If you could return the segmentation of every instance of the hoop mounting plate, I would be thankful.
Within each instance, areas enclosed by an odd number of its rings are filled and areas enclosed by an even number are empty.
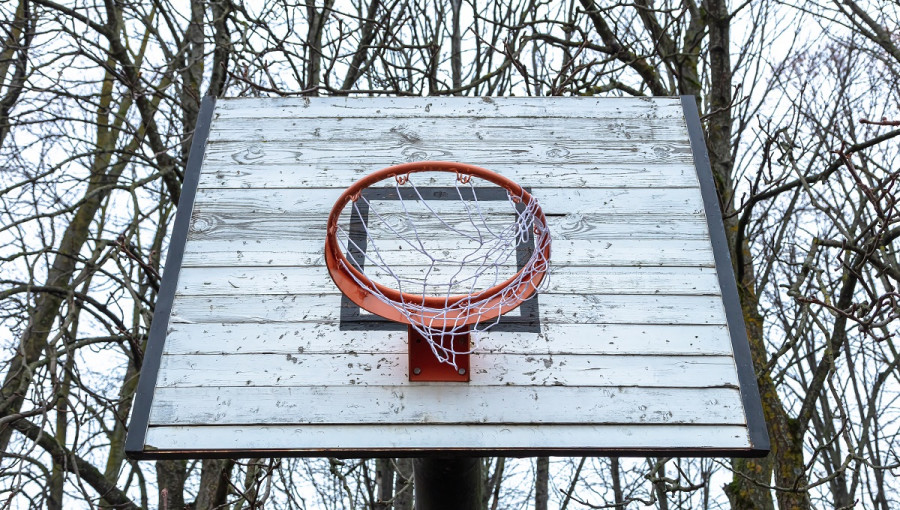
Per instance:
[[[408,326],[409,348],[409,381],[414,382],[470,382],[470,354],[459,354],[455,355],[456,368],[449,364],[440,362],[432,351],[426,339],[416,330],[412,326]],[[457,334],[440,339],[438,343],[453,342],[452,350],[459,352],[471,349],[470,333],[462,334]]]

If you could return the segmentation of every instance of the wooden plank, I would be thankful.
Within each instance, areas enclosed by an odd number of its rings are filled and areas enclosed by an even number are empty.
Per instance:
[[[727,327],[720,325],[642,325],[620,324],[552,324],[542,323],[540,333],[491,330],[477,335],[476,343],[478,352],[546,355],[583,354],[628,355],[693,355],[732,356],[732,349]],[[189,354],[268,353],[280,355],[310,353],[376,353],[385,351],[387,345],[402,345],[401,350],[406,351],[407,331],[341,331],[337,322],[285,322],[261,325],[253,323],[171,323],[165,345],[165,355]]]
[[[708,230],[703,216],[659,215],[620,216],[598,213],[546,217],[554,242],[569,240],[606,240],[630,238],[645,239],[702,240],[708,245]],[[306,240],[312,239],[324,240],[325,218],[320,216],[282,214],[278,215],[232,214],[210,214],[198,212],[193,215],[189,235],[189,244],[195,240],[231,240],[254,241],[259,240],[280,242],[293,239]],[[445,229],[444,224],[432,218],[424,218],[416,222],[416,231],[425,238],[437,236]],[[401,215],[385,215],[383,217],[397,228],[400,236],[412,231]]]
[[[152,405],[150,423],[155,425],[228,424],[249,425],[351,423],[473,423],[506,423],[549,424],[553,423],[632,424],[707,424],[742,425],[744,421],[739,389],[733,388],[603,388],[551,386],[543,387],[480,387],[444,384],[436,386],[388,386],[248,387],[157,388]]]
[[[446,98],[430,97],[426,98],[352,97],[323,97],[319,98],[232,98],[219,100],[216,105],[216,118],[319,118],[324,117],[347,118],[373,118],[381,120],[388,118],[469,117],[534,117],[541,119],[556,117],[570,118],[577,117],[615,119],[679,119],[683,123],[684,115],[679,98],[597,98],[589,97],[545,98],[500,98],[486,97],[474,102],[472,98]]]
[[[549,323],[615,323],[638,324],[726,324],[721,299],[715,296],[571,295],[565,294],[545,294],[540,296],[540,320]],[[210,322],[246,322],[263,323],[317,321],[335,321],[339,319],[341,307],[340,294],[322,295],[249,296],[235,295],[197,296],[176,298],[170,323],[185,322],[189,323]]]
[[[636,142],[677,141],[689,140],[686,125],[668,119],[624,119],[552,117],[529,121],[518,118],[486,117],[434,118],[384,118],[376,122],[349,122],[341,118],[325,117],[311,119],[285,118],[237,118],[222,116],[217,120],[209,138],[211,143],[289,141],[302,144],[317,143],[340,143],[364,141],[378,142],[391,141],[414,144],[424,141],[465,140],[471,143],[504,144],[513,139],[540,141],[591,141],[598,144],[625,141]]]
[[[564,266],[554,265],[544,293],[716,295],[721,294],[715,269],[703,267],[602,267]],[[323,267],[186,267],[179,273],[178,290],[179,295],[199,295],[239,293],[245,295],[288,294],[316,294],[334,292],[335,286],[328,273]],[[425,275],[429,267],[403,267],[403,273],[414,276]],[[366,273],[377,282],[391,282],[390,278],[382,272],[375,270]],[[442,279],[447,268],[435,267],[430,272],[438,279]],[[506,267],[502,275],[513,274],[517,269],[513,267]]]
[[[661,141],[650,143],[611,142],[600,145],[590,142],[543,142],[515,139],[501,146],[450,141],[423,142],[414,144],[398,142],[370,143],[312,144],[302,145],[291,142],[232,142],[208,143],[204,164],[221,165],[227,164],[250,165],[319,164],[350,165],[379,163],[385,166],[414,161],[437,160],[465,162],[488,168],[507,163],[526,165],[554,165],[562,163],[592,163],[598,160],[611,160],[623,165],[639,164],[690,164],[694,159],[688,142],[671,142]]]
[[[738,386],[733,358],[726,356],[628,356],[500,354],[476,352],[470,358],[471,381],[468,386],[557,386],[630,387],[717,387],[729,385]],[[408,355],[404,349],[404,343],[398,339],[392,344],[387,344],[381,353],[323,354],[300,353],[283,355],[267,354],[178,355],[163,356],[157,387],[248,386],[323,386],[361,385],[366,386],[403,386],[409,379]],[[431,383],[440,386],[447,383]]]
[[[652,164],[647,163],[626,165],[613,161],[596,160],[588,163],[559,162],[553,165],[520,165],[515,160],[491,164],[490,169],[526,186],[537,184],[568,188],[592,187],[613,189],[651,187],[699,187],[693,162]],[[379,169],[401,162],[395,159],[362,161],[350,165],[337,163],[303,162],[280,165],[262,163],[251,165],[241,165],[234,161],[217,162],[205,161],[200,178],[200,189],[225,188],[251,188],[266,189],[289,188],[321,188],[332,187],[344,189],[351,183]],[[425,180],[425,184],[434,185],[436,181]]]
[[[708,240],[678,239],[625,239],[571,240],[558,236],[555,230],[551,258],[552,266],[626,266],[630,267],[653,266],[693,266],[714,267],[712,250]],[[221,235],[203,236],[187,241],[184,257],[183,267],[212,266],[324,266],[324,235],[318,240],[299,240],[293,237],[290,230],[282,236],[252,235],[263,230],[262,226],[247,225],[244,235],[227,236],[220,230]],[[386,262],[401,264],[407,261],[408,248],[399,245],[394,249],[390,246],[380,251]]]
[[[570,449],[713,448],[745,448],[750,446],[746,428],[742,426],[714,425],[643,425],[628,427],[613,425],[583,425],[557,424],[548,432],[545,426],[528,424],[495,426],[491,425],[398,425],[348,424],[344,425],[226,426],[151,426],[148,431],[147,444],[149,448],[161,450],[279,449],[315,452],[325,451],[382,450],[441,449],[478,448],[491,450],[506,449]]]
[[[532,194],[537,199],[545,215],[562,215],[586,213],[628,216],[635,215],[671,215],[702,216],[704,209],[699,189],[685,188],[670,188],[582,189],[533,187]],[[313,215],[318,218],[326,218],[344,189],[228,189],[199,190],[194,205],[194,215],[201,214],[223,215],[232,214],[261,215]],[[424,202],[415,200],[384,200],[370,201],[370,210],[383,214],[403,212],[403,205],[415,218],[426,213],[452,215],[462,213],[467,205],[472,212],[482,211],[486,214],[502,214],[508,216],[507,222],[514,217],[515,211],[513,204],[506,200],[463,201],[455,198],[448,200],[432,200],[430,198]],[[349,217],[351,207],[346,207],[342,214]],[[452,197],[457,192],[450,187],[446,192]],[[471,191],[463,187],[460,192],[467,193]],[[393,189],[393,178],[387,184]]]

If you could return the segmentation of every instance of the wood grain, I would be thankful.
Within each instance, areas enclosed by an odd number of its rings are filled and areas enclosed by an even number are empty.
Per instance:
[[[516,161],[493,162],[489,169],[524,185],[532,186],[536,184],[566,188],[590,187],[612,189],[656,187],[698,187],[696,173],[692,163],[648,163],[624,165],[612,160],[596,160],[588,163],[562,161],[551,165],[522,165]],[[232,161],[217,162],[205,161],[200,178],[200,189],[231,188],[264,189],[345,188],[351,183],[377,170],[397,163],[396,159],[359,161],[351,165],[338,163],[306,161],[282,165],[259,162],[249,165],[242,165]],[[429,185],[436,185],[439,181],[429,179],[422,182]]]
[[[744,423],[739,390],[730,388],[608,388],[545,386],[505,386],[475,387],[462,384],[424,385],[406,383],[400,386],[373,387],[348,385],[344,386],[269,387],[263,386],[227,387],[157,388],[151,412],[152,422],[157,425],[219,424],[270,425],[276,424],[375,423],[435,423],[554,424],[558,423],[629,424],[711,424],[736,425]]]
[[[472,117],[503,117],[536,118],[538,122],[552,117],[573,118],[638,119],[672,119],[684,122],[684,114],[678,97],[654,98],[510,98],[399,98],[387,97],[365,98],[348,97],[344,98],[324,97],[320,98],[239,98],[218,100],[216,107],[216,118],[312,118],[331,117],[344,119],[373,118],[380,120],[387,118]]]
[[[656,294],[679,295],[720,295],[719,283],[714,269],[706,267],[616,267],[554,266],[546,288],[543,292],[570,294]],[[178,295],[210,295],[227,294],[239,292],[244,295],[299,294],[317,294],[334,292],[336,287],[325,269],[313,266],[287,267],[232,267],[186,267],[182,269],[178,283]],[[402,272],[416,276],[425,274],[429,267],[406,266]],[[387,283],[392,280],[385,274],[376,270],[365,272],[376,281]],[[430,269],[436,279],[442,278],[441,267]],[[508,266],[503,274],[512,274],[517,268]]]
[[[510,140],[502,150],[486,145],[474,145],[465,141],[437,140],[429,142],[409,143],[391,141],[377,144],[361,142],[353,143],[302,145],[290,142],[258,142],[208,143],[205,163],[215,165],[233,164],[242,165],[290,165],[314,162],[325,164],[355,166],[364,162],[380,164],[384,167],[407,162],[432,160],[457,161],[490,168],[506,163],[538,165],[554,165],[562,163],[590,163],[600,160],[615,160],[624,165],[639,164],[689,164],[693,160],[690,145],[685,142],[660,142],[638,144],[625,142],[598,144],[588,141],[566,143],[516,140]]]
[[[602,245],[611,244],[614,240],[639,239],[656,240],[665,239],[701,242],[711,250],[711,245],[705,233],[706,224],[703,216],[652,216],[646,215],[618,217],[607,214],[586,212],[582,214],[548,217],[547,221],[555,244],[559,245],[561,241],[586,242],[601,240],[606,241]],[[252,249],[254,244],[271,241],[279,245],[286,241],[318,240],[324,243],[326,223],[323,218],[306,215],[212,214],[198,212],[193,215],[189,233],[188,250],[194,250],[193,243],[206,240],[238,241],[244,243],[247,249]],[[439,221],[427,218],[416,222],[416,228],[422,238],[448,237],[440,232],[444,227]],[[384,215],[397,228],[400,234],[411,233],[409,225],[396,215]],[[258,246],[264,250],[272,250],[271,246]],[[643,254],[635,253],[638,258]]]
[[[331,117],[310,119],[288,118],[236,118],[220,116],[209,138],[209,143],[286,141],[305,145],[311,143],[341,143],[365,141],[375,142],[392,141],[413,144],[426,140],[463,140],[473,143],[502,145],[513,139],[560,142],[591,140],[598,144],[610,142],[631,142],[684,141],[687,125],[667,119],[626,119],[549,117],[537,122],[522,122],[522,118],[475,117],[386,119],[382,122],[348,122],[344,119]]]
[[[583,213],[587,211],[597,214],[629,216],[646,215],[668,216],[675,214],[685,216],[703,216],[703,204],[699,190],[690,188],[668,188],[582,189],[533,187],[531,193],[538,201],[544,213],[551,216]],[[325,219],[344,189],[330,188],[305,189],[214,189],[198,191],[194,207],[195,213],[218,214],[238,213],[256,215],[311,215]],[[438,214],[459,214],[467,204],[473,212],[477,205],[454,198],[450,200],[426,200],[427,206]],[[514,207],[507,200],[480,200],[476,207],[486,214],[514,214]],[[383,214],[404,212],[398,200],[372,201],[371,209]],[[419,201],[406,200],[405,204],[413,215],[418,216],[426,212]],[[394,183],[392,178],[386,184],[393,189]],[[453,196],[455,190],[448,188],[448,194]],[[460,190],[465,193],[469,191],[464,187]],[[345,209],[344,214],[348,214],[350,209]]]
[[[725,325],[713,325],[553,324],[542,323],[540,333],[492,331],[477,334],[478,352],[547,355],[584,354],[607,355],[691,355],[732,356],[732,349]],[[336,354],[357,353],[380,353],[398,349],[406,350],[407,331],[340,331],[337,321],[329,322],[283,322],[262,325],[254,323],[174,323],[170,325],[165,350],[166,355],[193,354],[272,354],[274,359],[292,355],[324,353]]]
[[[721,299],[716,296],[705,296],[583,295],[547,294],[540,297],[540,319],[549,323],[614,323],[637,324],[726,324]],[[341,304],[340,293],[320,295],[255,296],[249,299],[241,295],[194,296],[177,299],[173,307],[171,322],[245,322],[264,323],[315,321],[335,321],[339,319]]]
[[[458,425],[436,424],[404,425],[329,424],[323,425],[155,426],[148,429],[147,444],[152,448],[162,450],[283,449],[309,453],[315,457],[330,452],[352,452],[364,449],[402,452],[420,449],[458,451],[461,445],[488,450],[512,449],[517,450],[532,449],[536,450],[627,449],[655,448],[660,449],[743,448],[750,447],[746,428],[739,425],[636,425],[554,424],[550,434],[544,425],[512,424],[497,426],[490,424]]]
[[[602,387],[706,387],[737,386],[737,377],[731,356],[647,356],[494,354],[476,352],[471,357],[471,379],[468,386],[579,386]],[[164,355],[158,381],[158,387],[253,386],[337,386],[348,385],[371,386],[400,386],[408,383],[409,372],[408,359],[404,343],[395,338],[394,344],[385,344],[383,353],[322,354],[296,353],[277,357],[270,354]]]

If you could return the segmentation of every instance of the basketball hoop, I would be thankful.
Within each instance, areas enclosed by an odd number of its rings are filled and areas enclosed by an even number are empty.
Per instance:
[[[468,355],[472,350],[470,332],[486,330],[499,322],[499,318],[535,295],[546,281],[551,251],[551,238],[545,217],[536,199],[517,183],[490,170],[462,163],[427,161],[397,165],[374,172],[348,187],[337,200],[328,218],[325,259],[331,277],[343,294],[361,308],[392,321],[407,324],[409,332],[410,380],[469,381]],[[456,174],[453,183],[459,200],[456,218],[452,221],[442,217],[442,213],[430,205],[415,184],[413,174],[433,173]],[[424,260],[422,277],[399,276],[391,260],[386,260],[378,239],[373,237],[371,223],[378,223],[408,254]],[[513,221],[501,228],[490,225],[498,216],[496,212],[485,211],[484,202],[479,200],[476,183],[480,180],[505,189]],[[380,213],[366,194],[377,184],[391,178],[398,207],[391,208],[402,218],[399,227],[388,220],[389,213]],[[435,225],[447,234],[437,236],[445,245],[454,243],[454,236],[464,247],[450,255],[423,242],[421,230],[429,225]],[[364,236],[353,236],[340,225],[341,214],[349,204],[356,218],[367,218],[360,222]],[[503,272],[524,245],[529,247],[530,255],[514,274],[506,278]],[[393,280],[394,288],[378,282],[365,272],[368,268]],[[350,261],[341,249],[342,244],[362,256]],[[436,274],[444,270],[451,266],[449,280],[436,281]],[[430,348],[431,360],[420,351],[426,345]],[[411,210],[418,206],[418,215]]]

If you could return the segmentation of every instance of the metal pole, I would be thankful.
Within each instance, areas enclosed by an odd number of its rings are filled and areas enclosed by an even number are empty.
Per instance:
[[[482,504],[483,488],[482,459],[475,457],[454,457],[452,458],[418,458],[414,460],[416,510],[480,510]]]

